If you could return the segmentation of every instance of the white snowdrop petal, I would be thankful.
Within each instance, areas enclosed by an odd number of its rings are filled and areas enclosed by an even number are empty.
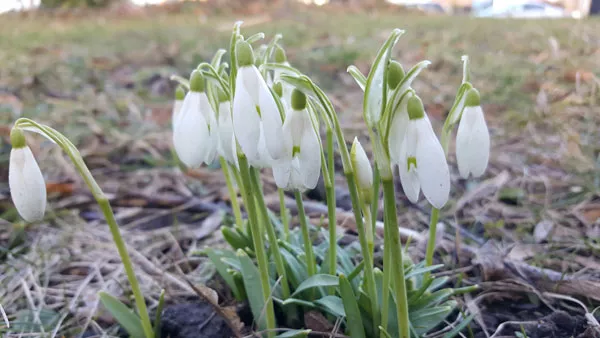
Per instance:
[[[471,139],[470,126],[468,120],[467,112],[465,111],[462,116],[458,127],[456,139],[456,156],[459,172],[462,178],[468,178],[471,170],[471,153],[470,149]]]
[[[270,156],[266,146],[263,129],[264,129],[262,122],[259,122],[259,129],[258,127],[259,134],[259,138],[255,155],[256,156],[251,158],[247,156],[249,164],[257,168],[265,168],[272,167],[278,161],[274,161]]]
[[[199,111],[186,111],[182,110],[180,119],[178,121],[173,132],[173,144],[180,160],[187,166],[192,168],[199,167],[205,161],[207,154],[213,146],[208,129],[208,125]]]
[[[183,100],[174,100],[172,114],[172,122],[174,123],[183,105]]]
[[[291,169],[290,177],[290,181],[286,189],[294,189],[302,191],[306,190],[304,175],[301,166],[300,161],[298,157],[294,157],[291,161],[290,171]]]
[[[400,152],[399,150],[401,146],[405,136],[409,121],[409,118],[407,110],[407,105],[408,99],[404,99],[401,103],[391,122],[390,131],[388,139],[388,145],[391,163],[394,164],[398,164],[400,161]]]
[[[473,108],[473,114],[475,118],[473,122],[471,133],[472,133],[471,139],[472,145],[471,152],[472,156],[471,171],[474,177],[480,177],[485,171],[489,162],[490,146],[490,136],[484,116],[483,112],[480,106],[478,106]]]
[[[400,152],[400,160],[398,164],[401,184],[404,192],[407,197],[412,203],[416,203],[418,201],[420,189],[420,184],[416,169],[412,163],[410,169],[408,163],[409,157],[414,157],[414,153],[416,144],[416,131],[414,128],[414,122],[410,121],[411,124],[408,129],[404,140],[401,145]]]
[[[239,68],[236,79],[236,92],[238,87],[238,83],[243,86],[248,93],[254,105],[259,105],[259,100],[260,82],[265,82],[257,68],[253,65]]]
[[[13,148],[10,153],[9,172],[9,185],[12,199],[15,206],[22,218],[29,222],[39,221],[43,218],[46,206],[46,188],[43,176],[39,167],[29,147]]]
[[[433,130],[429,121],[427,118],[417,120],[418,126],[417,125],[418,136],[416,152],[417,166],[417,172],[423,194],[432,205],[438,209],[444,206],[448,200],[450,189],[450,179],[448,166],[443,149]]]
[[[321,171],[321,145],[318,136],[312,126],[307,113],[304,113],[304,124],[305,128],[300,146],[300,153],[298,154],[299,166],[299,170],[303,178],[303,184],[305,189],[313,189],[316,187]]]
[[[291,169],[291,162],[285,162],[281,161],[281,162],[274,164],[272,168],[274,179],[276,184],[278,188],[285,189],[288,187],[290,181]]]
[[[228,163],[235,164],[237,161],[237,157],[235,143],[235,139],[233,131],[233,123],[231,115],[230,102],[226,101],[219,104],[218,133],[218,154],[224,158]]]
[[[259,104],[261,115],[261,119],[263,123],[265,140],[267,149],[271,157],[276,160],[283,158],[286,154],[286,150],[287,146],[282,142],[283,136],[282,126],[283,122],[276,102],[269,89],[263,79],[259,78]]]
[[[235,136],[243,152],[250,162],[259,160],[258,146],[260,135],[260,118],[256,110],[256,106],[245,87],[242,79],[239,73],[236,82],[236,86],[233,104],[233,125]]]

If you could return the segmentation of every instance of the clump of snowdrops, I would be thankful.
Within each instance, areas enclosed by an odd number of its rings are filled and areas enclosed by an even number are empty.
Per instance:
[[[341,331],[352,337],[417,337],[437,329],[458,305],[451,297],[475,287],[454,289],[446,287],[447,278],[434,278],[430,273],[442,265],[432,265],[439,211],[447,203],[450,193],[450,171],[446,158],[449,140],[457,123],[456,154],[459,174],[464,178],[481,176],[487,167],[490,145],[489,135],[480,104],[480,95],[470,82],[467,57],[463,57],[463,80],[438,140],[421,99],[410,84],[430,62],[422,61],[407,71],[392,56],[393,48],[404,31],[395,29],[380,48],[367,77],[352,65],[347,69],[364,93],[363,114],[373,151],[374,168],[357,138],[348,150],[334,106],[323,91],[308,77],[289,65],[278,35],[268,43],[256,46],[265,36],[261,33],[245,38],[240,32],[240,23],[235,24],[231,38],[228,63],[222,60],[226,50],[219,50],[210,63],[200,63],[188,79],[173,76],[179,83],[173,108],[173,144],[180,161],[191,168],[219,161],[230,193],[235,225],[222,227],[223,236],[234,250],[204,250],[238,300],[249,300],[258,333],[265,336],[305,336],[311,331],[303,328],[303,314],[308,311],[320,311]],[[25,132],[33,131],[53,141],[67,153],[91,190],[105,216],[126,271],[135,299],[135,312],[109,294],[101,294],[101,301],[133,337],[158,337],[159,315],[152,324],[131,263],[108,201],[91,175],[75,146],[56,130],[28,119],[18,119],[12,130],[9,181],[13,202],[22,218],[32,223],[43,218],[46,202],[45,180],[25,140]],[[429,239],[424,262],[413,263],[400,243],[394,183],[396,167],[404,193],[412,203],[418,202],[421,190],[432,208]],[[359,251],[337,244],[334,158],[340,156],[351,199],[359,241]],[[328,210],[327,228],[310,224],[305,212],[302,192],[316,187],[321,175],[324,183]],[[277,215],[266,207],[260,175],[263,170],[270,171],[279,190],[280,211]],[[381,194],[383,198],[383,269],[374,265],[378,208]],[[300,227],[292,228],[286,205],[286,193],[294,195]],[[448,327],[443,333],[450,336],[459,332],[460,326]],[[246,214],[244,218],[238,199],[238,191]]]

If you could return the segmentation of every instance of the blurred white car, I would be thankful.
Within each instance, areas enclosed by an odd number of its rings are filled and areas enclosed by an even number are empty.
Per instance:
[[[496,6],[490,6],[475,12],[475,16],[480,17],[499,17],[522,18],[560,18],[567,17],[566,13],[562,8],[538,2],[524,2],[520,3],[515,3],[505,6],[500,7]]]

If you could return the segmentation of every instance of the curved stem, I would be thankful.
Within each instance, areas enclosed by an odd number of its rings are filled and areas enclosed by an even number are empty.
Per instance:
[[[268,261],[265,249],[262,233],[258,219],[258,214],[255,203],[255,199],[246,193],[251,190],[252,184],[252,180],[247,160],[244,155],[239,155],[240,175],[246,194],[246,210],[250,218],[249,224],[251,229],[254,248],[256,255],[260,277],[260,282],[262,290],[263,298],[265,305],[266,323],[267,329],[271,330],[276,328],[273,302],[271,296],[271,290],[268,267]],[[275,334],[269,334],[269,337],[273,337]]]

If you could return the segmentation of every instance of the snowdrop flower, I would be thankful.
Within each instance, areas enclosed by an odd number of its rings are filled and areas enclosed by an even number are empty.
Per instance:
[[[172,121],[175,121],[177,116],[181,110],[182,104],[183,106],[183,101],[185,97],[185,92],[184,88],[180,85],[176,88],[175,94],[175,98],[173,106],[172,115]]]
[[[373,180],[373,173],[371,165],[364,149],[356,137],[355,136],[351,150],[351,158],[352,166],[355,172],[359,189],[360,189],[363,200],[365,203],[370,204],[372,198]]]
[[[249,163],[256,167],[266,167],[271,166],[273,161],[280,160],[287,155],[282,128],[283,122],[275,99],[265,81],[254,64],[254,55],[251,47],[246,41],[237,43],[236,49],[239,68],[237,74],[233,106],[233,127],[236,138]]]
[[[186,94],[180,111],[173,122],[173,139],[174,147],[181,161],[188,167],[197,167],[203,163],[210,164],[215,160],[218,135],[214,112],[208,100],[205,90],[205,86],[204,79],[200,71],[194,71],[191,76],[190,83],[190,91]]]
[[[221,156],[228,162],[238,167],[237,148],[235,136],[233,130],[233,123],[231,109],[231,103],[228,98],[222,90],[219,90],[218,100],[219,98],[218,115],[218,138],[217,151],[220,157]]]
[[[291,96],[291,110],[287,115],[283,127],[283,134],[285,139],[282,143],[287,146],[286,153],[286,158],[275,163],[273,167],[273,173],[276,184],[279,188],[288,189],[296,189],[302,191],[315,188],[319,179],[321,168],[321,147],[319,137],[316,131],[309,113],[306,108],[306,97],[301,91],[294,89]]]
[[[490,148],[490,138],[483,111],[480,105],[480,97],[478,91],[473,88],[467,92],[465,100],[465,107],[462,113],[457,133],[456,144],[456,154],[460,175],[464,178],[468,178],[470,173],[475,177],[481,176],[485,171],[488,165]]]
[[[32,222],[37,221],[43,218],[46,206],[46,186],[40,169],[30,149],[27,145],[24,135],[20,129],[14,128],[11,132],[10,136],[12,147],[10,155],[9,170],[9,184],[12,200],[18,212],[25,221]]]
[[[422,102],[416,95],[408,100],[407,107],[409,119],[404,139],[400,146],[396,144],[390,144],[390,153],[399,152],[398,163],[401,183],[405,194],[411,202],[416,203],[421,189],[426,198],[434,207],[439,209],[445,205],[449,197],[450,185],[449,169],[444,152],[434,132],[430,122],[424,111]]]
[[[409,99],[413,96],[413,92],[408,92],[401,101],[400,101],[392,118],[390,128],[388,139],[388,144],[390,159],[392,164],[400,164],[400,152],[396,150],[400,149],[404,140],[409,123],[409,116],[407,107]]]

